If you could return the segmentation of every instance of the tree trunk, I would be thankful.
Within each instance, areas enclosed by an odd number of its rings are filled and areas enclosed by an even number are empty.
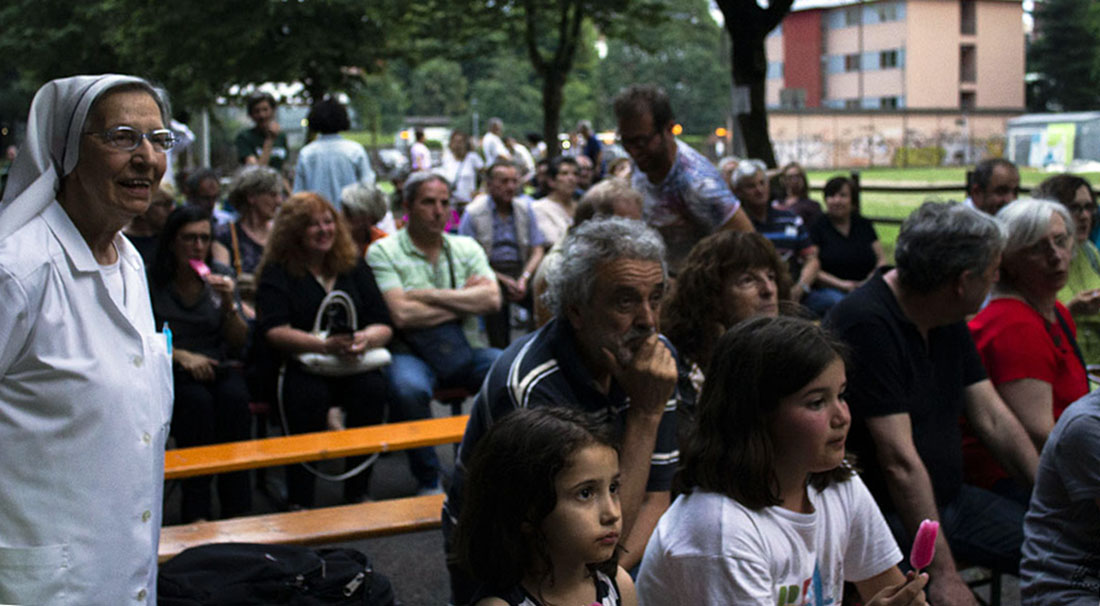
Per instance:
[[[765,99],[766,87],[767,61],[763,36],[749,36],[742,34],[738,37],[731,31],[732,44],[731,49],[732,81],[736,87],[748,87],[750,104],[749,113],[735,116],[740,126],[748,157],[762,160],[770,168],[776,168],[775,156],[769,133]]]
[[[558,134],[560,126],[560,114],[563,103],[563,90],[566,79],[566,74],[558,69],[550,68],[543,75],[542,89],[543,115],[544,120],[543,129],[543,136],[547,146],[547,158],[554,158],[560,154],[560,146],[558,142]]]

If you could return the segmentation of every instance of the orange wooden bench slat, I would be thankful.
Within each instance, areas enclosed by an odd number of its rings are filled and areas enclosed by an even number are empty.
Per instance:
[[[293,512],[269,514],[162,528],[158,552],[158,560],[162,563],[189,547],[212,543],[239,542],[270,544],[314,545],[356,540],[436,528],[441,526],[441,512],[444,494],[404,498]]]
[[[165,479],[174,479],[296,463],[460,442],[469,418],[465,415],[407,422],[377,425],[337,431],[330,431],[169,450],[165,458]]]

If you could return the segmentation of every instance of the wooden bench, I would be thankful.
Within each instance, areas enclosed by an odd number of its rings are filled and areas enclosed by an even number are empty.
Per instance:
[[[441,512],[444,494],[404,498],[309,510],[261,515],[162,528],[158,553],[159,562],[164,562],[187,548],[210,543],[241,542],[268,544],[317,545],[356,540],[436,528],[441,526]]]
[[[174,479],[359,455],[363,455],[460,442],[469,416],[461,415],[449,417],[362,427],[338,431],[330,431],[169,450],[165,458],[165,479]]]

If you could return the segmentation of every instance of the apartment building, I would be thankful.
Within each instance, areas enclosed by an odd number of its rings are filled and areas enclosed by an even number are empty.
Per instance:
[[[795,8],[767,39],[768,70],[767,103],[774,108],[890,109],[911,108],[936,109],[1024,109],[1025,52],[1021,2],[1017,0],[881,0],[873,3],[850,0],[813,0],[796,3]]]
[[[944,162],[970,162],[999,151],[989,140],[1003,139],[1005,122],[1024,111],[1025,36],[1021,0],[799,0],[780,26],[767,37],[768,72],[766,101],[771,115],[771,131],[779,155],[813,164],[852,165],[888,163],[898,147],[937,145],[944,149]]]

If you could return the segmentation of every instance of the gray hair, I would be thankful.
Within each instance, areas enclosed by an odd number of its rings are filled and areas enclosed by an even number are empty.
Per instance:
[[[503,121],[497,117],[493,117],[488,120],[487,125],[487,129],[491,130],[495,127],[503,128]]]
[[[665,261],[665,246],[659,234],[640,221],[616,217],[592,219],[570,231],[564,242],[560,266],[547,277],[548,287],[543,300],[554,315],[562,317],[567,309],[587,305],[591,300],[597,276],[597,268],[602,264],[622,259],[634,259],[657,262],[661,265],[663,278],[667,278],[667,265]]]
[[[248,206],[248,197],[253,195],[274,192],[279,192],[282,184],[280,175],[276,170],[266,166],[256,165],[250,165],[242,168],[235,174],[229,187],[228,200],[229,204],[239,211],[243,211]]]
[[[584,194],[578,203],[574,215],[574,225],[578,225],[589,219],[596,217],[606,217],[615,215],[615,203],[628,203],[637,207],[640,214],[644,200],[642,194],[621,180],[615,179],[606,179],[594,185]]]
[[[412,202],[422,186],[431,181],[437,181],[445,185],[448,191],[448,197],[452,191],[450,182],[444,177],[437,173],[424,170],[414,172],[405,180],[402,192],[402,199],[407,204]]]
[[[955,280],[966,270],[976,274],[985,271],[1003,249],[1006,237],[1004,227],[997,219],[970,207],[956,202],[941,203],[928,201],[924,203],[903,222],[896,244],[895,255],[899,281],[903,287],[918,293],[928,293]]]
[[[717,168],[722,171],[731,164],[735,166],[741,163],[742,159],[737,156],[731,155],[729,156],[725,156],[719,160],[717,164]]]
[[[584,132],[593,132],[593,127],[591,121],[586,119],[578,120],[577,126],[577,130]]]
[[[1003,225],[1007,233],[1004,254],[1007,255],[1018,252],[1035,244],[1043,238],[1049,229],[1051,220],[1055,214],[1061,215],[1069,234],[1074,234],[1074,221],[1067,208],[1059,203],[1043,199],[1021,198],[1005,206],[995,216]]]
[[[384,217],[389,208],[386,196],[377,188],[361,183],[355,183],[342,188],[340,197],[341,207],[348,216],[365,216],[375,223]]]
[[[740,161],[730,178],[731,185],[738,186],[742,180],[753,177],[760,172],[766,176],[767,167],[764,162],[758,159],[745,159]]]

